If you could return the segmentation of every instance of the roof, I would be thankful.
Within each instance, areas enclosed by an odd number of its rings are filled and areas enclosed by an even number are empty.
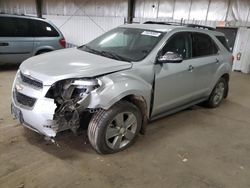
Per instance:
[[[142,29],[155,31],[159,32],[163,32],[165,33],[170,32],[170,31],[175,29],[188,31],[193,32],[197,32],[209,33],[215,35],[224,35],[224,34],[215,30],[207,29],[206,29],[206,26],[196,25],[191,24],[187,25],[179,25],[175,24],[171,25],[163,24],[158,24],[156,23],[150,24],[146,23],[148,24],[126,24],[119,27],[127,28],[131,28]],[[211,28],[209,27],[207,27],[207,28]],[[203,27],[205,28],[202,28]]]
[[[168,32],[176,28],[180,28],[184,26],[165,25],[159,24],[124,24],[126,25],[122,25],[121,27],[126,28],[133,28],[140,29],[151,30],[161,32]]]
[[[44,19],[43,18],[39,18],[34,16],[29,15],[31,16],[27,15],[22,15],[12,14],[8,14],[0,13],[0,17],[8,17],[21,18],[34,19],[39,20],[43,20],[44,22]]]

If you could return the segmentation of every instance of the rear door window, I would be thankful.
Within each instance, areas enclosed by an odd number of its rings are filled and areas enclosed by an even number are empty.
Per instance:
[[[1,25],[0,30],[0,36],[3,37],[32,37],[31,33],[31,29],[29,24],[29,20],[24,18],[20,18],[4,17],[0,17],[0,21]]]
[[[200,33],[193,33],[192,36],[192,46],[193,48],[192,53],[192,57],[197,57],[208,56],[213,55],[218,53],[218,49],[215,43],[212,39],[211,37],[206,34]]]
[[[216,37],[226,49],[230,52],[230,49],[227,41],[225,37],[223,36],[216,36]]]
[[[38,20],[32,20],[31,22],[34,27],[35,27],[34,32],[34,37],[58,37],[59,35],[59,34],[53,26],[46,22]]]

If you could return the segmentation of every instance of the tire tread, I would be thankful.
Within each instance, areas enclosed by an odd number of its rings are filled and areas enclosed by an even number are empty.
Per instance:
[[[100,140],[104,133],[103,130],[104,127],[107,126],[106,124],[114,112],[115,112],[123,107],[128,106],[132,107],[135,110],[141,115],[140,111],[139,110],[135,105],[127,101],[120,101],[118,102],[107,110],[101,109],[93,115],[90,121],[88,129],[88,135],[89,141],[93,148],[100,154],[116,153],[115,152],[117,151],[114,151],[107,147],[103,145],[103,140]],[[142,118],[140,115],[139,119],[139,123],[137,133],[138,134],[141,127],[142,119]],[[125,146],[124,150],[126,148]]]

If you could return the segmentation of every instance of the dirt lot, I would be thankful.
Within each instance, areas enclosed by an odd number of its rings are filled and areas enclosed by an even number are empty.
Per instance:
[[[140,136],[135,145],[127,150],[117,154],[103,156],[96,154],[89,144],[85,143],[84,135],[76,136],[68,132],[60,135],[58,139],[59,146],[46,142],[43,137],[22,127],[17,121],[12,119],[10,112],[10,98],[11,86],[17,67],[0,67],[0,168],[0,187],[7,188],[15,188],[58,187],[62,188],[71,187],[131,187],[179,187],[192,188],[196,187],[203,188],[241,188],[250,187],[250,86],[250,76],[239,73],[234,73],[231,80],[231,91],[228,99],[217,109],[208,109],[195,107],[151,123],[145,136]]]

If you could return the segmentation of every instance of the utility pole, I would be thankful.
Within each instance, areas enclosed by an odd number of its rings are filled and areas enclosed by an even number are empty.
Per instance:
[[[37,16],[38,18],[42,18],[42,0],[36,0],[36,6]]]
[[[133,22],[135,7],[135,0],[128,0],[128,12],[127,21],[128,23],[132,23]]]

